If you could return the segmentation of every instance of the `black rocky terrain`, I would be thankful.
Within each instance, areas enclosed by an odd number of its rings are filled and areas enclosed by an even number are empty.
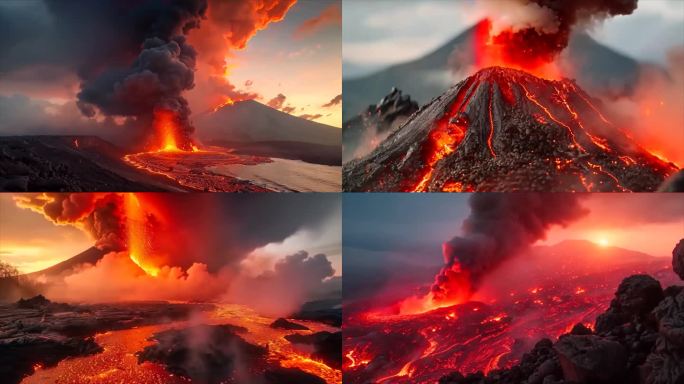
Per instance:
[[[329,332],[319,332],[309,335],[294,334],[285,336],[287,340],[294,344],[303,344],[312,346],[314,351],[312,355],[314,357],[320,359],[327,365],[333,368],[340,369],[342,365],[342,332],[337,332],[333,333]]]
[[[376,104],[368,106],[364,111],[343,123],[343,145],[344,159],[351,159],[359,147],[373,140],[385,139],[389,132],[403,124],[409,117],[419,109],[418,103],[412,99],[409,95],[402,94],[402,91],[396,88],[392,88],[389,94],[385,96]]]
[[[150,361],[163,364],[168,371],[202,384],[235,383],[298,384],[324,384],[325,380],[297,369],[290,369],[277,366],[268,360],[268,349],[245,341],[239,334],[247,332],[245,328],[226,324],[224,325],[201,325],[180,329],[174,329],[154,334],[151,340],[157,342],[137,354],[139,362]]]
[[[289,321],[283,318],[279,318],[271,324],[270,327],[277,329],[296,330],[309,330],[309,328],[303,325]]]
[[[465,376],[456,371],[439,379],[439,384],[612,384],[616,383],[633,384],[684,384],[684,286],[671,286],[663,290],[658,281],[647,275],[634,275],[622,280],[608,310],[596,319],[594,330],[589,329],[580,324],[574,326],[570,333],[562,335],[555,343],[548,339],[540,340],[531,351],[523,356],[520,363],[508,369],[494,370],[485,376],[481,372]],[[684,280],[684,275],[678,267],[682,261],[684,238],[673,251],[673,268]]]
[[[104,304],[92,305],[73,305],[51,302],[41,295],[30,299],[23,299],[14,304],[0,305],[0,375],[2,383],[18,383],[24,377],[33,373],[36,365],[47,367],[56,365],[60,361],[68,357],[92,354],[101,352],[101,348],[92,337],[97,333],[113,330],[118,330],[188,318],[191,312],[212,309],[207,305],[181,304],[170,304],[163,302]]]
[[[484,69],[459,83],[423,107],[367,156],[347,162],[343,168],[343,187],[345,191],[444,191],[448,192],[469,191],[655,191],[670,174],[679,170],[674,164],[664,162],[643,149],[621,129],[611,124],[600,112],[600,105],[571,80],[553,81],[541,79],[525,72],[507,68],[494,67]]]
[[[163,176],[150,174],[132,167],[123,161],[124,151],[104,140],[93,136],[0,136],[0,191],[18,192],[31,191],[69,191],[73,192],[88,191],[181,191],[185,189]]]

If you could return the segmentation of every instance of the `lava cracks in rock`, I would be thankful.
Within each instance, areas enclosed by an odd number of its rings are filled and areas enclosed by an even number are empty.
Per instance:
[[[367,156],[347,163],[343,169],[344,187],[346,191],[510,191],[523,190],[546,191],[653,191],[677,167],[650,154],[633,141],[624,131],[609,122],[592,99],[571,80],[553,81],[541,79],[524,72],[508,68],[493,67],[484,69],[453,87],[424,107]]]

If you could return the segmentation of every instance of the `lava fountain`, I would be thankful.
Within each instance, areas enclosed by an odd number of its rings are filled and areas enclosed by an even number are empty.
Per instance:
[[[152,249],[150,241],[151,236],[148,232],[147,216],[137,196],[132,193],[124,194],[124,208],[126,219],[127,242],[128,250],[131,260],[150,276],[157,276],[160,270],[149,262],[149,255]]]

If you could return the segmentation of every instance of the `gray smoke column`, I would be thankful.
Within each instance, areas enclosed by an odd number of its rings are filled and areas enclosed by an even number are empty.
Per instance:
[[[196,51],[186,41],[186,35],[190,30],[197,28],[207,9],[207,0],[156,0],[130,1],[108,0],[103,2],[97,2],[97,9],[83,17],[106,17],[121,21],[115,23],[116,31],[127,44],[118,44],[111,48],[121,50],[115,57],[131,57],[132,47],[137,47],[137,53],[128,65],[120,65],[120,60],[114,60],[110,63],[94,62],[91,67],[85,61],[79,71],[84,81],[78,96],[78,106],[84,115],[91,117],[98,111],[107,116],[134,117],[142,127],[150,128],[155,110],[160,109],[173,112],[179,127],[178,137],[180,147],[188,150],[191,143],[189,137],[194,129],[189,120],[190,110],[182,92],[194,87],[194,72],[196,64]],[[61,2],[52,1],[50,5],[60,15],[76,5],[92,8],[91,2]],[[103,15],[103,9],[111,13]]]
[[[581,205],[578,195],[566,193],[481,193],[471,195],[469,202],[471,210],[470,216],[463,222],[463,236],[457,236],[442,245],[445,265],[437,276],[432,287],[432,298],[437,301],[456,301],[468,299],[485,275],[506,260],[519,254],[535,242],[544,238],[548,230],[554,225],[566,225],[587,213]]]

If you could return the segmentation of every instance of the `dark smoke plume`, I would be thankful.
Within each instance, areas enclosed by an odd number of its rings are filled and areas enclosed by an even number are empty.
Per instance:
[[[29,209],[42,214],[47,218],[55,223],[62,225],[71,224],[82,228],[93,237],[98,248],[108,251],[119,251],[125,249],[125,221],[121,196],[113,193],[43,193],[41,194],[23,194],[15,197],[18,206]]]
[[[563,50],[567,47],[572,30],[577,24],[598,19],[599,20],[618,15],[629,15],[636,9],[638,0],[515,0],[524,7],[537,7],[535,14],[539,15],[538,20],[525,20],[524,25],[513,25],[512,29],[504,31],[494,37],[494,43],[501,43],[505,49],[504,54],[513,61],[521,63],[533,61],[550,62]]]
[[[553,225],[566,225],[587,213],[581,206],[577,195],[562,193],[510,193],[506,194],[496,193],[482,193],[471,195],[469,202],[471,210],[470,216],[463,223],[463,236],[457,236],[442,245],[445,264],[436,279],[432,289],[433,296],[437,301],[452,299],[457,295],[472,293],[484,276],[506,260],[517,255],[535,242],[544,238],[547,231]]]
[[[207,9],[207,0],[147,0],[134,2],[109,0],[97,4],[98,9],[92,13],[97,17],[102,15],[102,9],[109,11],[106,17],[121,21],[112,25],[123,42],[107,48],[120,51],[109,55],[119,58],[130,57],[128,64],[118,65],[123,59],[110,62],[94,62],[84,61],[79,69],[79,74],[83,80],[78,98],[78,105],[84,115],[91,117],[98,111],[107,116],[122,116],[135,118],[146,126],[150,126],[155,108],[170,110],[177,114],[183,135],[187,140],[193,129],[189,119],[190,112],[187,101],[181,96],[182,92],[193,87],[197,52],[186,41],[186,34],[192,29],[197,28]],[[63,15],[81,2],[52,1],[48,4],[55,14]],[[85,8],[93,8],[85,3]],[[83,11],[76,10],[78,15]]]

